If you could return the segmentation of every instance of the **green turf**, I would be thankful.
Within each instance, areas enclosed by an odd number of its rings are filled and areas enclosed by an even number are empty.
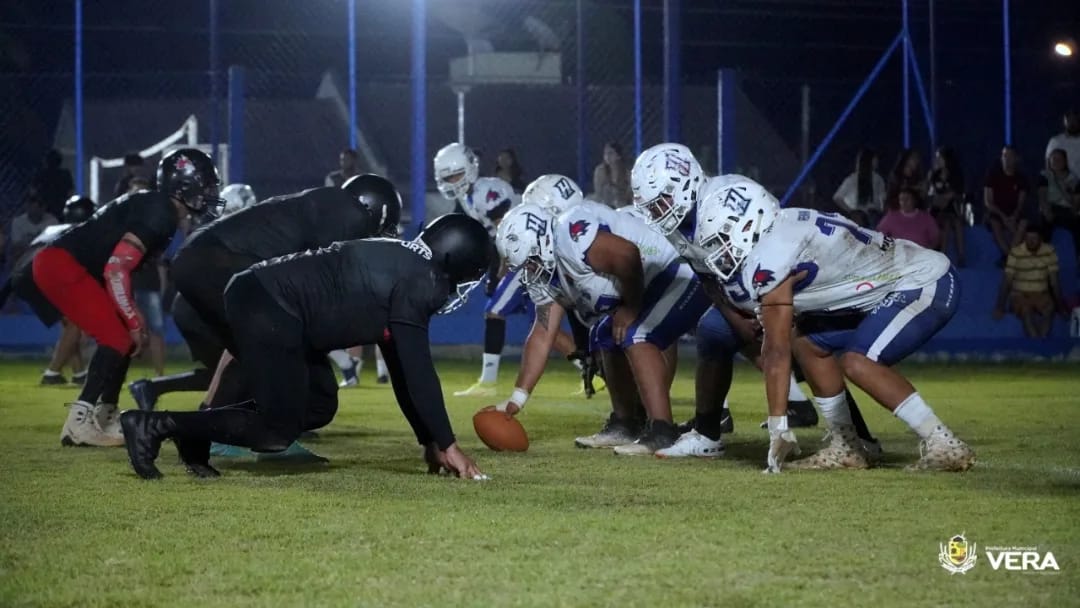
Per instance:
[[[340,416],[311,447],[333,459],[329,467],[219,462],[223,478],[203,482],[186,477],[169,445],[158,462],[167,477],[158,483],[135,480],[122,449],[61,449],[57,438],[72,389],[38,388],[35,365],[6,363],[0,369],[0,606],[655,606],[1030,606],[1076,606],[1080,590],[1080,461],[1076,434],[1080,387],[1075,366],[914,366],[906,368],[933,407],[978,453],[979,465],[967,474],[911,474],[899,468],[917,458],[917,442],[900,423],[859,395],[869,423],[883,441],[888,457],[885,468],[860,472],[761,474],[767,436],[757,428],[763,409],[760,378],[746,368],[737,369],[731,402],[737,424],[725,459],[712,462],[617,458],[609,452],[576,450],[572,438],[597,431],[606,413],[606,399],[571,398],[573,375],[557,362],[522,418],[534,443],[526,455],[486,452],[472,433],[470,415],[482,402],[450,398],[451,414],[463,446],[493,478],[487,484],[426,476],[418,449],[387,388],[371,384],[343,392]],[[992,571],[982,551],[984,545],[1035,545],[1054,553],[1062,571],[1052,575]],[[951,576],[938,566],[938,544],[963,531],[979,546],[979,562],[968,574]],[[447,393],[472,381],[476,365],[440,364]],[[690,412],[691,373],[687,362],[675,387],[677,417]],[[162,406],[180,409],[197,403],[196,394],[168,397]],[[822,433],[800,431],[803,447],[815,446]],[[508,390],[513,366],[503,372]]]

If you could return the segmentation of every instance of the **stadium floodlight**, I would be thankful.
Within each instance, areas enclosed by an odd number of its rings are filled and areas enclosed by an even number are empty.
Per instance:
[[[1054,51],[1058,56],[1065,57],[1072,57],[1075,51],[1074,44],[1070,41],[1061,40],[1055,43],[1054,46]]]

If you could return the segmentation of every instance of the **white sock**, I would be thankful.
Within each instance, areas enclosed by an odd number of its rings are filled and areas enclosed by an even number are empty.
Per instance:
[[[328,357],[342,370],[350,369],[353,365],[353,359],[346,350],[335,350],[328,353]]]
[[[789,386],[789,392],[788,401],[804,401],[808,400],[806,395],[804,394],[796,381],[794,374],[792,373],[790,377]]]
[[[375,349],[375,357],[378,377],[384,377],[388,376],[388,370],[384,359],[381,352],[377,346]]]
[[[948,430],[916,391],[915,392],[903,401],[894,411],[894,415],[909,425],[921,438],[926,439],[937,429]]]
[[[480,382],[485,383],[493,383],[497,381],[500,360],[501,356],[497,354],[492,354],[484,353],[482,360],[482,372],[480,378]]]
[[[581,361],[576,359],[571,361],[573,362],[572,363],[579,371],[583,369],[583,365]]]
[[[826,420],[830,428],[842,426],[852,426],[853,424],[847,403],[845,393],[841,393],[835,396],[825,398],[815,397],[815,401],[822,415]]]

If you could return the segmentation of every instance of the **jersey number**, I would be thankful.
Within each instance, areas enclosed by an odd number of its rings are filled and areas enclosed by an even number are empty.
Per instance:
[[[815,223],[819,230],[825,235],[833,235],[837,227],[842,228],[850,232],[855,239],[864,244],[868,244],[872,241],[872,236],[860,230],[858,226],[837,217],[831,217],[819,215]]]

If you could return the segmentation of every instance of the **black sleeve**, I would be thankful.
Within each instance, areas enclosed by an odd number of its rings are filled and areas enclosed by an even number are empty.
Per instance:
[[[433,277],[426,275],[422,276],[418,273],[415,277],[399,281],[394,287],[390,299],[388,322],[413,326],[422,329],[426,332],[431,316],[446,300],[447,295]]]
[[[585,353],[590,352],[589,328],[577,318],[577,314],[568,314],[566,316],[571,329],[575,346],[575,350]]]
[[[400,407],[416,431],[418,422],[423,424],[428,434],[417,433],[417,439],[423,444],[428,436],[436,443],[440,450],[445,450],[454,443],[455,439],[446,409],[440,382],[432,359],[427,329],[408,323],[399,323],[391,320],[389,329],[393,346],[390,350],[396,354],[395,358],[401,367],[399,377],[391,376]]]
[[[377,347],[381,350],[391,379],[391,385],[400,409],[412,428],[419,444],[424,445],[431,443],[432,439],[424,423],[421,419],[409,395],[402,365],[397,347],[392,340],[380,341]]]
[[[176,232],[178,224],[172,203],[166,198],[163,202],[158,194],[154,193],[149,195],[158,200],[137,200],[133,197],[128,203],[134,205],[128,231],[135,235],[143,244],[148,255],[162,251],[166,248]]]

